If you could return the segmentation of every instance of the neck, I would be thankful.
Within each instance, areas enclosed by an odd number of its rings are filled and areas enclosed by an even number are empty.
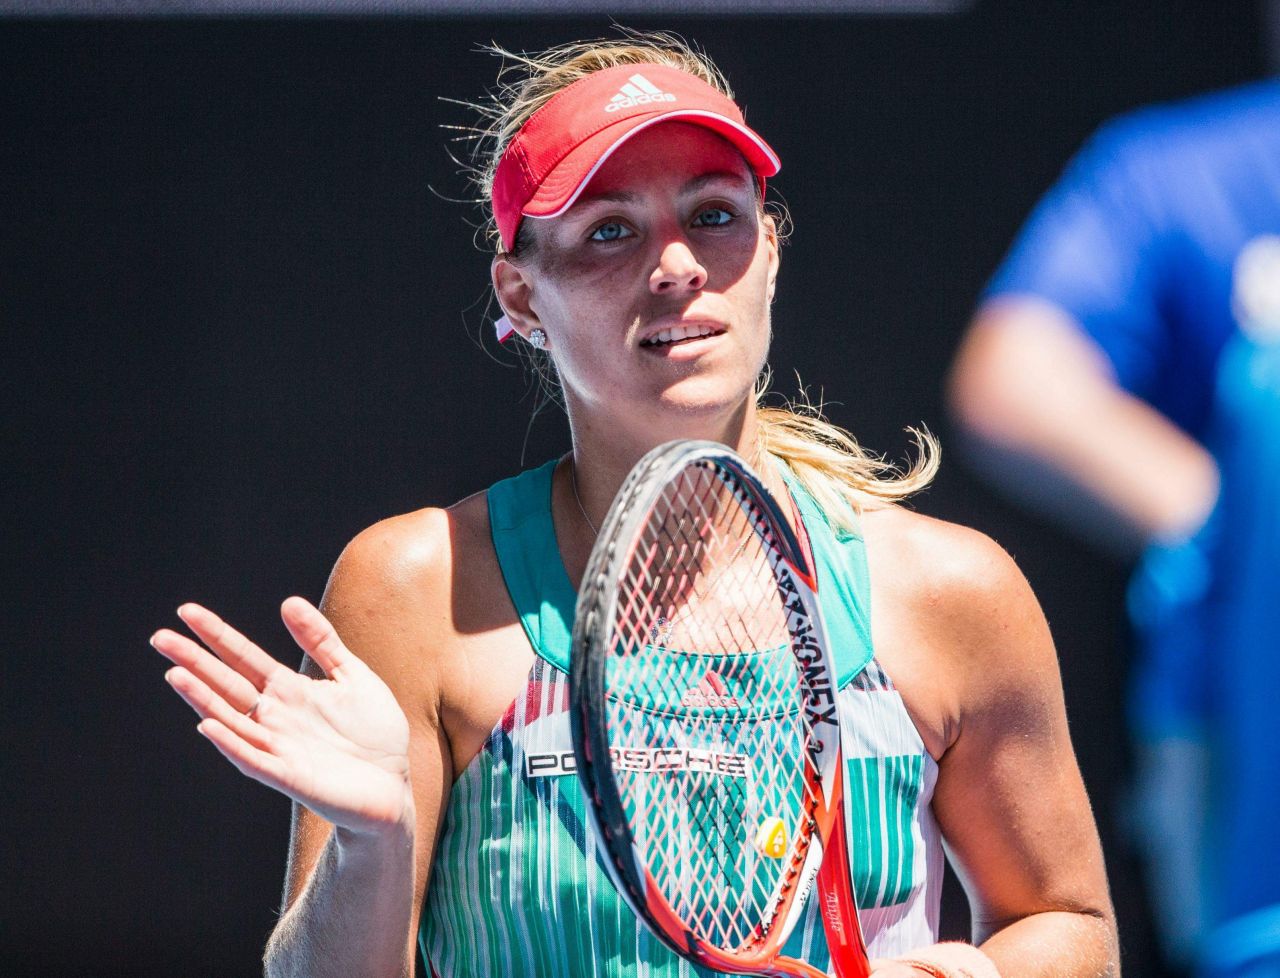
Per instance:
[[[609,419],[596,424],[570,413],[577,495],[587,519],[594,528],[599,527],[623,481],[634,465],[649,451],[657,446],[676,439],[691,439],[713,441],[732,448],[758,470],[764,469],[757,445],[757,422],[754,398],[749,398],[726,416],[714,419],[691,419],[686,423],[672,423],[662,426],[627,427]]]
[[[571,581],[577,588],[598,532],[617,493],[630,470],[650,450],[669,441],[679,439],[707,440],[727,445],[748,461],[777,499],[786,500],[787,488],[777,467],[767,461],[757,447],[758,421],[753,397],[738,408],[732,416],[715,425],[671,424],[645,432],[607,423],[598,425],[575,423],[573,410],[569,410],[574,451],[558,465],[552,496],[553,518],[564,564]]]

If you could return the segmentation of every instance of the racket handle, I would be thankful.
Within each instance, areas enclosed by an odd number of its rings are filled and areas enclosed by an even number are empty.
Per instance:
[[[827,973],[801,960],[782,957],[778,957],[774,962],[772,966],[765,970],[755,973],[767,975],[771,978],[829,978]]]
[[[818,873],[818,893],[828,947],[836,978],[869,978],[870,966],[857,914],[857,905],[852,892],[849,856],[845,834],[842,802],[836,806],[838,817],[823,854],[823,860]]]

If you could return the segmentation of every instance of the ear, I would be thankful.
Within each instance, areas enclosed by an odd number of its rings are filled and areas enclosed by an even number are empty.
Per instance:
[[[527,340],[532,329],[540,325],[538,317],[533,311],[530,304],[532,285],[528,272],[502,254],[495,256],[491,264],[491,279],[495,293],[505,315],[519,334]]]
[[[764,213],[761,219],[761,224],[766,237],[768,252],[768,275],[767,298],[770,303],[774,301],[776,281],[780,263],[780,244],[777,231],[776,221],[772,215]]]

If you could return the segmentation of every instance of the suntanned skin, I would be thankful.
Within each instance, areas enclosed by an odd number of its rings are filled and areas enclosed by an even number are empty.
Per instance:
[[[450,788],[524,684],[534,657],[511,606],[490,540],[485,497],[478,494],[446,510],[424,510],[382,522],[356,537],[337,562],[320,613],[295,597],[282,610],[307,657],[301,676],[250,645],[197,605],[183,606],[183,618],[231,668],[174,631],[161,630],[152,642],[177,665],[166,676],[202,717],[201,730],[241,769],[296,799],[284,914],[266,950],[268,975],[409,975],[422,900]],[[519,333],[543,327],[565,387],[581,503],[597,526],[630,466],[650,447],[676,437],[712,438],[753,456],[755,419],[751,388],[767,352],[778,254],[772,223],[760,213],[751,176],[731,145],[699,127],[670,122],[634,136],[600,168],[583,199],[561,218],[538,223],[534,253],[517,263],[500,256],[493,265],[495,289]],[[883,505],[863,514],[871,570],[874,642],[940,770],[933,808],[973,899],[977,937],[1005,975],[1109,975],[1117,971],[1115,933],[1097,836],[1069,741],[1055,656],[1043,615],[1012,560],[981,534]],[[552,514],[566,572],[577,583],[595,538],[574,497],[566,457],[553,478]],[[717,336],[656,352],[640,341],[673,318],[716,324]],[[921,974],[900,963],[880,962],[876,974],[891,978]],[[252,719],[244,717],[261,689],[265,697]],[[399,727],[392,694],[408,720]],[[773,491],[786,490],[765,466]]]

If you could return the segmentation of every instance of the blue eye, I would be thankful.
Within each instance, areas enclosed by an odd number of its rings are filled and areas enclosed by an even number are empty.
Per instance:
[[[614,221],[603,224],[590,235],[591,240],[597,241],[608,242],[620,240],[631,235],[631,231],[619,222]]]
[[[695,219],[695,225],[702,227],[713,227],[726,225],[732,221],[733,215],[728,211],[722,208],[709,208],[700,212]]]

